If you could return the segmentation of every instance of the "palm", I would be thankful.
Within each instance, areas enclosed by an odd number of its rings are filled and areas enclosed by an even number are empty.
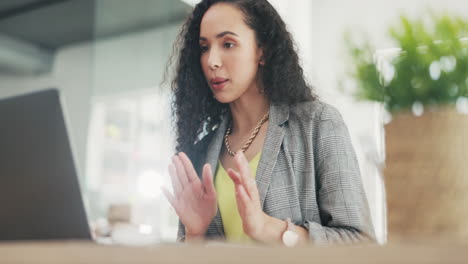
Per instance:
[[[208,165],[203,166],[203,179],[201,182],[191,162],[184,153],[181,153],[173,158],[173,164],[169,165],[169,170],[174,190],[174,196],[170,194],[166,189],[164,193],[175,210],[181,221],[185,226],[187,232],[196,235],[203,235],[217,212],[217,204],[216,193],[213,182],[211,167]]]
[[[178,198],[177,203],[177,209],[179,218],[185,225],[187,229],[197,233],[203,232],[207,227],[216,214],[217,210],[217,201],[215,195],[205,192],[203,186],[200,181],[195,181],[190,183],[190,185],[185,188]]]

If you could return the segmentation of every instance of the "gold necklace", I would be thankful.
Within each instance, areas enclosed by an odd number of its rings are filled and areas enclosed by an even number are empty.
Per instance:
[[[244,153],[251,144],[257,135],[261,127],[269,118],[269,112],[267,112],[259,122],[255,128],[252,134],[245,144],[241,149],[242,153],[243,151]],[[228,140],[228,136],[230,135],[232,127],[232,121],[231,121],[228,128],[227,127],[226,133],[224,137],[224,141],[226,148],[227,152],[232,156],[235,156],[236,152],[233,152],[230,147]]]

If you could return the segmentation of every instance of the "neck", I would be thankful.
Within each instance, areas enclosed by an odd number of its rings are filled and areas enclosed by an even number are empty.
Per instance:
[[[264,94],[260,94],[257,89],[251,89],[254,91],[248,94],[245,94],[235,101],[230,104],[230,108],[232,116],[233,124],[232,134],[247,134],[252,132],[252,130],[269,110],[269,102]]]

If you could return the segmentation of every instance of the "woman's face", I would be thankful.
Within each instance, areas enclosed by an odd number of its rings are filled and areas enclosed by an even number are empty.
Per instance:
[[[255,37],[255,32],[244,23],[244,14],[238,9],[232,5],[223,3],[212,5],[203,16],[200,27],[200,38],[199,42],[201,50],[201,56],[200,60],[206,80],[217,100],[222,103],[229,103],[236,100],[248,91],[258,93],[257,80],[257,74],[262,51],[257,45]]]

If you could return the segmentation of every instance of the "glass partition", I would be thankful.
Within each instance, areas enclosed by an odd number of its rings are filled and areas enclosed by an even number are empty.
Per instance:
[[[172,52],[173,43],[190,6],[180,1],[168,0],[141,0],[137,1],[117,0],[110,1],[98,0],[96,4],[93,50],[94,54],[93,69],[93,83],[89,132],[87,151],[86,186],[89,203],[90,218],[98,228],[105,224],[105,218],[112,223],[126,224],[128,240],[133,235],[142,237],[139,241],[174,241],[177,229],[177,217],[159,189],[163,186],[171,188],[167,167],[174,150],[174,141],[170,116],[170,96],[168,84],[161,84],[167,62]]]

